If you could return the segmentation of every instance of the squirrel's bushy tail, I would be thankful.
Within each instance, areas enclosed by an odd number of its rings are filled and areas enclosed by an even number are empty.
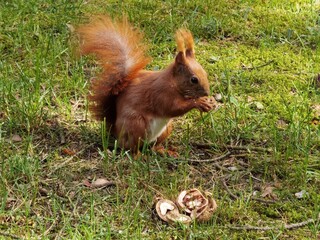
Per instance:
[[[125,89],[128,85],[145,66],[150,62],[150,58],[145,55],[147,45],[143,44],[143,37],[141,33],[133,28],[128,22],[126,18],[121,21],[116,22],[107,16],[99,16],[86,25],[81,26],[77,29],[80,39],[80,45],[81,55],[94,54],[102,67],[102,72],[98,78],[93,80],[91,84],[91,92],[89,96],[90,103],[90,109],[95,117],[101,121],[105,117],[107,122],[113,124],[116,116],[115,108],[116,96]]]

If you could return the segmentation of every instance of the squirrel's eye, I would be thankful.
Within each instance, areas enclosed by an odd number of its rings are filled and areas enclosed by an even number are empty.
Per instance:
[[[191,77],[190,81],[192,82],[190,83],[197,84],[198,84],[199,81],[198,78],[193,76],[194,77]]]

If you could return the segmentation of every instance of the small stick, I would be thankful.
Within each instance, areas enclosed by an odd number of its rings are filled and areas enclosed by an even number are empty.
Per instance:
[[[229,151],[224,154],[218,157],[210,159],[190,159],[187,161],[191,162],[206,163],[214,162],[219,161],[231,155],[231,152]]]
[[[251,199],[256,201],[268,204],[273,204],[277,202],[274,200],[268,200],[260,198],[254,197],[252,195]]]
[[[222,160],[223,159],[232,154],[229,152],[227,152],[227,153],[223,155],[213,159],[207,159],[201,160],[197,159],[179,160],[177,161],[185,162],[189,162],[206,163],[210,163],[217,168],[223,171],[229,171],[228,169],[220,165],[219,163],[215,162],[216,161]]]
[[[232,193],[228,187],[224,179],[222,178],[221,180],[222,184],[230,196],[235,200],[237,200],[239,197]]]
[[[234,157],[241,158],[248,157],[248,153],[241,153],[235,154],[237,153],[233,153],[230,155]]]
[[[244,66],[243,69],[246,70],[252,71],[250,70],[252,70],[261,68],[269,65],[275,61],[273,60],[271,60],[263,64],[259,65],[255,67],[248,67]]]
[[[54,220],[54,221],[48,229],[43,233],[41,237],[43,237],[49,234],[52,229],[56,226],[57,222],[57,220]]]
[[[271,153],[272,151],[273,150],[261,147],[257,147],[241,146],[235,146],[230,145],[226,146],[227,149],[240,150],[254,151],[261,152],[266,152]]]
[[[207,143],[200,143],[192,142],[191,145],[201,148],[210,148],[214,145],[213,144]]]
[[[218,163],[214,162],[214,163],[211,164],[220,170],[223,171],[230,171],[228,169],[222,166]]]
[[[272,227],[268,226],[264,227],[260,227],[248,225],[240,226],[228,226],[228,228],[236,230],[253,230],[264,231],[275,230],[286,229],[288,230],[296,228],[302,227],[311,223],[313,223],[320,220],[320,214],[319,214],[317,219],[310,218],[305,221],[291,224],[285,224],[282,226],[278,226]]]
[[[226,147],[227,149],[238,150],[254,151],[261,152],[266,152],[270,153],[273,151],[270,149],[261,147],[247,146],[239,146],[227,145]],[[214,145],[210,143],[192,143],[190,144],[200,148],[210,148]]]
[[[66,142],[65,135],[63,129],[59,129],[60,142],[61,144],[65,144]]]

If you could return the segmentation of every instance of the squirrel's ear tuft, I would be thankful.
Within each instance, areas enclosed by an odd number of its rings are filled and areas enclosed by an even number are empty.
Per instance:
[[[177,45],[177,51],[180,52],[184,52],[185,50],[185,45],[183,36],[182,29],[180,29],[176,31],[175,38]]]
[[[195,54],[194,47],[194,42],[193,37],[190,31],[186,29],[178,29],[175,36],[177,47],[178,52],[184,52],[186,57],[194,58],[194,52]]]
[[[185,30],[184,35],[186,50],[186,55],[187,57],[191,57],[193,58],[195,53],[194,48],[194,40],[192,35],[190,31],[189,30]]]

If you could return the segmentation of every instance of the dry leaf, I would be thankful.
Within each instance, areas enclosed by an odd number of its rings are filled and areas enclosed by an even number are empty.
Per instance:
[[[247,65],[243,63],[241,63],[241,68],[245,70],[252,70],[253,68],[252,64]]]
[[[309,194],[306,190],[302,190],[302,191],[295,193],[296,198],[301,199],[309,195]]]
[[[286,123],[287,122],[281,119],[279,119],[276,124],[278,128],[284,129],[283,128],[287,127],[288,124]]]
[[[108,179],[101,178],[96,179],[93,183],[92,181],[91,186],[93,188],[99,188],[106,187],[111,185],[115,185],[115,182],[107,180]]]
[[[227,168],[231,171],[237,171],[238,169],[238,168],[234,166],[231,166]]]
[[[83,186],[84,185],[87,187],[91,187],[91,183],[86,179],[84,180],[83,180],[82,184],[83,182]]]
[[[312,118],[311,124],[316,126],[319,125],[320,125],[320,121],[318,119],[314,118],[313,120]]]
[[[264,107],[262,103],[257,101],[255,103],[257,109],[260,110],[264,109]]]
[[[66,26],[67,26],[71,33],[75,32],[75,27],[72,25],[67,23]]]
[[[315,104],[311,106],[311,108],[313,112],[313,119],[311,120],[311,124],[316,126],[320,124],[320,104]]]
[[[76,152],[67,148],[63,148],[62,151],[63,154],[67,155],[72,156],[76,154]]]
[[[40,187],[39,186],[38,190],[40,194],[40,195],[44,196],[48,196],[49,194],[49,192],[46,188]]]
[[[270,186],[268,186],[264,188],[263,191],[261,195],[261,197],[266,198],[264,197],[269,197],[273,199],[277,199],[277,197],[273,191],[274,187]]]
[[[247,96],[247,102],[250,103],[254,101],[254,98],[251,96]]]
[[[320,117],[320,104],[314,104],[312,107],[315,117]]]
[[[13,136],[12,134],[11,140],[14,142],[21,142],[22,140],[22,139],[19,135],[15,134]]]
[[[314,81],[315,88],[318,89],[320,88],[320,74],[317,74],[317,76],[315,76]]]
[[[219,61],[220,59],[220,57],[218,56],[210,56],[209,61],[209,63],[215,63]]]
[[[9,196],[6,200],[6,203],[5,208],[8,209],[12,209],[15,204],[16,204],[17,200],[17,199],[10,197]],[[1,226],[1,222],[0,220],[0,224]],[[0,218],[1,220],[1,216]]]
[[[261,197],[265,197],[271,195],[273,192],[274,187],[268,186],[266,187],[265,187],[262,194],[261,193]]]
[[[73,199],[75,197],[76,193],[75,191],[71,191],[71,193],[70,191],[68,195],[70,199]]]

